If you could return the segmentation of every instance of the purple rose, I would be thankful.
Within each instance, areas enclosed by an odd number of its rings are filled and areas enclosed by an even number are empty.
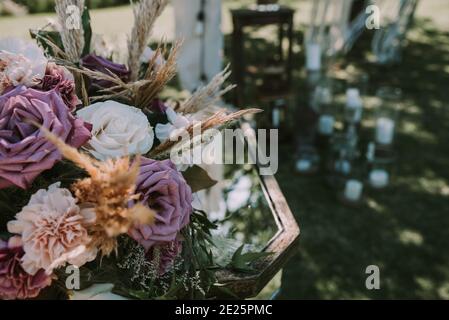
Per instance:
[[[54,145],[45,138],[39,129],[29,122],[31,120],[41,125],[70,145],[77,148],[81,146],[90,139],[91,125],[73,116],[56,89],[44,92],[20,86],[9,92],[0,96],[0,189],[15,185],[24,189],[28,187],[39,174],[45,170],[52,168],[56,161],[61,160],[61,154]]]
[[[154,99],[151,104],[149,108],[149,110],[153,112],[165,114],[167,107],[162,100],[158,99]]]
[[[147,252],[154,245],[169,242],[173,242],[177,237],[181,229],[189,224],[192,211],[192,191],[181,174],[170,160],[158,161],[144,158],[142,156],[139,175],[136,185],[137,187],[136,192],[141,194],[141,201],[157,212],[154,225],[140,225],[130,230],[130,236],[141,244]]]
[[[8,242],[0,241],[0,299],[10,300],[15,299],[27,299],[37,297],[42,289],[50,285],[52,281],[51,277],[47,275],[43,269],[39,270],[35,275],[31,275],[25,272],[21,266],[21,259],[24,253],[20,237],[11,237]]]
[[[98,71],[108,75],[113,74],[119,77],[122,81],[127,82],[129,81],[130,73],[126,66],[121,64],[117,64],[113,62],[102,57],[98,56],[94,54],[90,54],[81,59],[81,64],[82,66],[93,71]],[[95,94],[98,90],[110,88],[115,85],[109,81],[105,80],[90,79],[90,83],[89,90],[88,90],[90,94]]]
[[[73,111],[82,103],[79,99],[76,94],[75,85],[74,79],[72,74],[65,68],[57,65],[53,63],[48,63],[45,76],[41,81],[42,90],[47,91],[55,89],[59,92],[64,101],[71,111]]]
[[[168,243],[164,243],[156,245],[150,248],[146,255],[149,261],[152,261],[157,267],[157,271],[160,276],[168,272],[173,266],[176,259],[182,251],[182,240],[176,239],[173,241]]]

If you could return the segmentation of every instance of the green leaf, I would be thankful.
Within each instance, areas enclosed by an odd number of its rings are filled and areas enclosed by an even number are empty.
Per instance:
[[[229,267],[238,271],[245,272],[251,272],[255,271],[250,265],[257,260],[264,257],[271,255],[271,253],[267,252],[252,252],[242,253],[243,251],[244,245],[241,245],[236,251],[233,255]]]
[[[213,285],[213,288],[216,293],[220,293],[220,299],[224,297],[223,296],[228,298],[240,300],[242,298],[238,296],[224,284],[220,284],[218,283]]]
[[[92,31],[90,14],[88,8],[86,7],[83,12],[82,19],[82,25],[84,32],[84,39],[85,43],[82,55],[84,56],[89,54],[91,49]]]
[[[55,54],[52,49],[45,40],[45,39],[50,42],[54,44],[64,52],[64,48],[59,32],[54,31],[34,30],[30,30],[30,34],[32,39],[36,39],[37,43],[41,46],[48,55],[55,58]]]
[[[216,184],[218,182],[211,178],[205,170],[198,166],[194,165],[184,172],[183,175],[186,181],[189,185],[194,193],[198,191],[210,188]]]
[[[133,289],[129,290],[129,294],[133,297],[142,300],[146,300],[150,298],[150,297],[149,293],[142,290],[131,290]]]
[[[4,241],[7,241],[12,235],[10,233],[6,232],[0,232],[0,239]]]

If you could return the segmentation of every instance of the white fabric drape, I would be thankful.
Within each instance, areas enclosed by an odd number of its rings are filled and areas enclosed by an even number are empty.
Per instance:
[[[205,83],[222,70],[223,48],[223,35],[221,29],[221,0],[206,0],[204,11],[204,26],[198,20],[198,15],[201,9],[201,0],[172,0],[175,14],[176,32],[176,38],[183,40],[183,45],[180,52],[178,62],[178,69],[181,85],[186,90],[193,91],[203,84],[201,72],[204,72],[205,78]]]

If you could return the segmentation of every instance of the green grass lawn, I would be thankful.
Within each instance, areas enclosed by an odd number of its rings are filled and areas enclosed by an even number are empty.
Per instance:
[[[297,255],[288,264],[284,270],[281,298],[445,298],[449,298],[449,254],[446,248],[449,237],[449,122],[449,32],[435,28],[432,22],[420,19],[409,37],[409,42],[400,66],[392,68],[380,68],[366,63],[364,57],[368,45],[362,43],[346,60],[370,74],[371,92],[382,84],[397,86],[403,89],[405,106],[400,115],[400,123],[396,147],[398,154],[395,179],[386,191],[368,193],[366,204],[357,210],[339,205],[332,190],[327,188],[322,176],[310,177],[292,176],[295,146],[289,142],[281,146],[280,171],[277,178],[299,222],[302,231]],[[370,291],[365,288],[366,267],[372,264],[380,266],[381,289]],[[297,92],[304,90],[304,79],[299,76],[296,80]],[[298,93],[298,103],[302,102],[303,95]]]
[[[368,193],[365,205],[357,209],[346,208],[338,203],[332,190],[327,187],[322,176],[304,177],[292,174],[295,160],[294,155],[296,148],[294,141],[296,118],[292,116],[287,129],[292,138],[282,143],[280,150],[280,168],[277,178],[301,227],[301,236],[297,254],[283,270],[281,299],[338,298],[449,298],[449,253],[447,249],[449,238],[449,35],[449,2],[441,6],[442,0],[427,1],[419,7],[417,25],[409,35],[407,48],[400,66],[392,68],[380,68],[366,62],[365,56],[370,44],[363,41],[345,60],[370,74],[371,94],[381,84],[402,87],[406,107],[401,112],[396,148],[398,155],[395,177],[390,187],[385,191]],[[129,8],[114,8],[93,12],[95,32],[108,34],[125,33],[131,28],[131,12]],[[27,28],[45,25],[45,14],[21,18],[0,18],[0,36],[10,35],[27,36]],[[304,58],[299,50],[295,50],[295,81],[296,103],[291,106],[291,115],[296,114],[295,108],[304,104],[306,88],[304,74],[301,70]],[[381,289],[370,291],[365,288],[365,268],[372,264],[379,265],[381,274]],[[170,8],[159,21],[156,34],[169,36],[174,32]],[[224,20],[224,30],[228,33],[231,29],[229,16],[226,12]],[[265,47],[254,45],[254,56],[264,55]],[[298,25],[305,22],[304,10],[297,15]],[[240,5],[242,1],[226,1],[227,8]],[[286,1],[301,7],[303,2]],[[432,16],[433,21],[424,20],[424,16]]]

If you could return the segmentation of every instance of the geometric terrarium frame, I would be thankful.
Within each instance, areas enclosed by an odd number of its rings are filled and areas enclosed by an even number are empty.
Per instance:
[[[271,212],[271,217],[275,222],[277,230],[275,234],[263,247],[262,252],[266,252],[270,254],[256,262],[254,267],[256,272],[248,274],[237,273],[227,269],[217,271],[217,279],[219,283],[223,285],[236,297],[243,299],[249,298],[257,296],[260,292],[276,274],[280,271],[295,252],[295,248],[298,243],[300,231],[298,224],[278,184],[274,175],[262,175],[258,174],[262,191]],[[248,123],[243,123],[242,128],[249,144],[255,144],[255,133]]]

